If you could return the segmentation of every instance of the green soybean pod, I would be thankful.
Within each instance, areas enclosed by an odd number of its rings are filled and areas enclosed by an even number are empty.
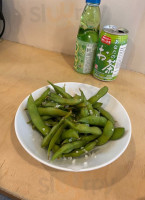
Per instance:
[[[99,90],[96,95],[92,96],[88,101],[93,105],[95,103],[108,92],[108,88],[109,87],[105,86]]]
[[[80,139],[81,141],[85,141],[86,143],[86,144],[96,139],[98,137],[95,135],[89,135],[85,136],[81,136]]]
[[[65,123],[61,125],[54,135],[50,141],[48,148],[48,158],[50,154],[50,152],[58,139],[58,137],[59,139],[61,135],[64,128],[65,128],[66,124]]]
[[[91,151],[92,150],[93,150],[96,145],[97,141],[94,141],[89,143],[83,148],[77,149],[72,151],[72,152],[66,154],[66,153],[62,155],[65,157],[78,157],[86,153],[87,152]]]
[[[83,102],[77,105],[75,106],[78,108],[86,107],[86,104]],[[74,96],[74,98],[75,98],[75,97]]]
[[[45,91],[44,92],[37,100],[36,98],[35,102],[36,106],[40,106],[41,104],[46,98],[49,94],[50,92],[50,88],[49,88]]]
[[[42,141],[41,147],[47,147],[48,146],[51,139],[55,133],[57,131],[64,121],[64,120],[60,122],[53,126],[50,131],[48,135],[45,136]]]
[[[75,149],[79,148],[85,144],[85,141],[76,141],[71,143],[65,144],[59,149],[58,150],[55,154],[53,154],[51,161],[52,159],[52,161],[59,157],[65,152],[71,151]]]
[[[37,129],[36,128],[31,119],[28,123],[27,121],[27,124],[31,124],[33,130]]]
[[[75,141],[79,139],[76,138],[69,138],[65,139],[62,143],[62,145],[68,143],[74,142]]]
[[[46,135],[42,141],[41,147],[46,147],[50,144],[49,143],[56,132],[64,122],[67,117],[72,113],[70,111],[66,116],[61,119],[57,124],[53,126],[48,135]]]
[[[101,107],[103,104],[104,103],[98,102],[97,102],[93,104],[93,108],[97,109]]]
[[[118,127],[114,129],[114,132],[110,139],[111,140],[115,140],[119,139],[123,136],[125,132],[125,128],[121,127]]]
[[[89,136],[85,136],[79,137],[81,138],[77,141],[83,141],[84,142],[84,146],[85,145],[90,142],[97,138],[96,136],[92,135],[87,135]],[[72,150],[73,149],[68,149],[63,153],[70,153]],[[81,148],[83,147],[82,145]]]
[[[98,110],[94,109],[93,112],[95,116],[100,116],[100,112]]]
[[[66,92],[66,85],[64,84],[64,86],[62,88],[64,90],[64,92]],[[72,96],[70,95],[70,96]],[[71,97],[70,98],[71,98]]]
[[[47,82],[52,85],[52,86],[56,92],[57,94],[61,94],[64,98],[72,98],[72,96],[66,92],[65,91],[65,86],[62,88],[56,85],[55,85],[49,81]]]
[[[77,131],[73,129],[69,129],[67,130],[66,130],[63,132],[61,136],[62,140],[68,139],[71,138],[77,138],[78,140],[79,136],[79,135]]]
[[[52,120],[53,119],[49,119],[45,121],[44,120],[45,125],[50,126],[55,126],[53,125],[57,124],[57,122]]]
[[[38,111],[40,115],[44,115],[55,116],[65,116],[65,115],[69,113],[67,112],[57,108],[49,107],[44,108],[40,107],[38,107]]]
[[[87,104],[88,112],[89,110],[89,115],[94,115],[95,114],[94,111],[92,104],[88,101]]]
[[[115,124],[115,121],[113,117],[109,112],[104,109],[100,107],[99,109],[98,107],[98,109],[101,114],[102,115],[109,120],[114,124]]]
[[[106,125],[107,121],[108,120],[104,117],[96,116],[90,116],[82,118],[79,120],[79,122],[88,124],[98,126],[104,127]]]
[[[76,105],[82,102],[83,101],[82,98],[78,99],[74,98],[71,98],[67,99],[69,98],[64,98],[56,94],[52,93],[51,94],[49,98],[51,99],[51,100],[56,102],[62,105],[73,105],[71,106]]]
[[[104,144],[108,142],[108,141],[111,137],[113,134],[114,130],[114,126],[112,122],[108,120],[105,127],[104,128],[102,135],[96,139],[98,140],[96,145],[99,146]]]
[[[91,103],[88,101],[87,100],[82,90],[80,88],[81,95],[83,98],[83,100],[88,110],[88,115],[93,115],[94,114],[94,110]]]
[[[54,153],[60,148],[59,145],[55,144],[52,149],[53,154]]]
[[[41,119],[44,121],[45,121],[52,118],[52,116],[47,116],[49,115],[45,116],[46,115],[42,116],[41,115]]]
[[[27,108],[28,108],[28,112],[32,121],[33,125],[41,132],[43,136],[45,136],[49,133],[50,129],[48,126],[46,126],[41,118],[37,109],[37,107],[33,98],[31,94],[28,99]]]
[[[78,99],[82,98],[81,97],[80,95],[76,94],[73,96],[73,98]]]
[[[61,137],[57,139],[56,144],[59,145],[60,145],[62,141]]]
[[[56,107],[60,106],[58,103],[49,101],[45,101],[43,102],[42,103],[42,107]]]
[[[85,117],[89,115],[89,112],[87,107],[81,107],[80,109],[79,118]]]
[[[84,100],[82,102],[76,105],[76,108],[81,108],[86,107],[85,99],[86,99],[84,94],[82,90],[80,89],[79,89],[81,93],[81,96],[76,94],[73,98],[78,99],[82,98]]]
[[[100,136],[102,133],[101,129],[97,127],[89,127],[88,125],[84,124],[77,124],[73,123],[70,121],[66,119],[66,123],[72,128],[76,130],[80,133],[87,134],[88,133],[93,134],[97,136]]]

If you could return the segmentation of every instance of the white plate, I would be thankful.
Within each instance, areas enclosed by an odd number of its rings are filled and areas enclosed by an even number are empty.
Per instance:
[[[92,154],[87,159],[83,156],[75,160],[75,164],[72,160],[67,160],[59,159],[52,162],[47,159],[47,154],[46,150],[42,149],[41,146],[42,137],[38,132],[32,129],[31,125],[26,123],[30,120],[29,119],[25,110],[24,110],[26,106],[28,97],[26,97],[20,105],[17,111],[15,118],[15,129],[17,137],[19,141],[25,150],[33,157],[37,160],[46,165],[58,169],[68,171],[88,171],[100,168],[105,166],[111,163],[121,156],[122,153],[124,152],[128,145],[131,137],[131,124],[130,119],[126,111],[119,101],[112,96],[108,92],[99,102],[103,102],[103,106],[106,110],[110,112],[117,122],[116,125],[121,126],[125,128],[125,135],[120,139],[116,141],[110,141],[104,145],[96,148]],[[66,85],[66,91],[72,95],[76,94],[80,94],[79,89],[80,87],[84,92],[85,96],[88,98],[94,95],[99,89],[99,88],[86,84],[71,82],[67,82],[65,83],[57,83],[57,85],[61,87]],[[41,88],[37,90],[32,93],[34,99],[38,98],[47,88],[52,86],[47,86]]]

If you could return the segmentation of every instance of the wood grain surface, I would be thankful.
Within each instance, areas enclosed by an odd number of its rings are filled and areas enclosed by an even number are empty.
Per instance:
[[[3,40],[0,44],[0,183],[1,193],[4,192],[14,196],[20,199],[37,200],[88,200],[92,199],[103,200],[145,200],[145,75],[130,71],[125,70],[121,70],[117,79],[112,82],[101,82],[89,75],[84,75],[76,73],[73,68],[74,57],[64,55],[18,44]],[[111,164],[103,168],[88,172],[75,173],[56,170],[40,163],[34,159],[25,151],[17,140],[14,128],[14,120],[15,114],[19,105],[27,95],[38,88],[47,85],[47,79],[53,82],[80,82],[90,84],[94,86],[101,87],[105,85],[109,86],[109,93],[119,100],[126,109],[130,117],[132,125],[132,136],[131,141],[127,149],[120,158]]]

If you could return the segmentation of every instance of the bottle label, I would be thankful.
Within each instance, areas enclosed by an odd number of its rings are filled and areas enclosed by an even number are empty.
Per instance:
[[[103,35],[101,39],[101,42],[106,44],[109,45],[111,44],[111,38],[104,35]]]
[[[122,62],[127,45],[127,36],[125,39],[119,36],[116,36],[112,35],[111,38],[111,43],[109,46],[107,41],[107,43],[105,42],[104,44],[104,39],[102,43],[102,39],[99,40],[96,55],[96,59],[95,66],[93,70],[93,76],[101,80],[108,81],[114,80],[117,76],[119,72],[120,67]]]
[[[125,52],[127,45],[126,43],[125,45],[121,45],[119,49],[118,55],[116,61],[114,68],[114,70],[112,76],[114,77],[118,75],[120,67],[121,67],[121,65]]]
[[[74,66],[76,71],[80,73],[84,73],[86,74],[91,73],[94,63],[96,50],[97,44],[95,43],[91,43],[85,42],[81,40],[77,39],[76,44],[75,60],[75,64]]]

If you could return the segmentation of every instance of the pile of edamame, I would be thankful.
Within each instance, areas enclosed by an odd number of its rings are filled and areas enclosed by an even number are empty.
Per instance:
[[[43,137],[41,147],[47,149],[48,159],[54,160],[58,158],[65,157],[72,157],[70,158],[78,157],[91,151],[97,146],[103,145],[110,140],[116,140],[120,138],[124,135],[125,131],[124,127],[115,127],[115,121],[109,112],[108,112],[102,108],[102,103],[97,101],[104,96],[108,91],[108,87],[105,86],[100,89],[95,95],[88,99],[87,100],[82,90],[80,90],[80,95],[76,94],[73,97],[65,91],[65,86],[62,88],[48,81],[54,90],[48,88],[38,99],[34,100],[31,94],[29,97],[27,104],[27,109],[31,120],[29,122],[32,126],[32,128],[37,130]]]

